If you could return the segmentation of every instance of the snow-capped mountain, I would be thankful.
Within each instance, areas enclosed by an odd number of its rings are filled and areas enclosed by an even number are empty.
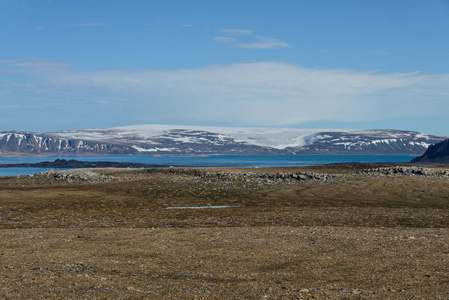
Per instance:
[[[155,139],[171,140],[175,142],[190,143],[202,143],[207,142],[214,144],[221,145],[218,140],[222,139],[229,143],[231,138],[235,143],[244,143],[251,145],[274,148],[280,150],[289,147],[301,146],[307,143],[310,136],[315,133],[323,131],[319,129],[298,129],[276,128],[256,128],[234,127],[215,127],[193,126],[171,125],[136,125],[134,126],[126,126],[107,129],[98,129],[76,130],[61,131],[53,133],[60,137],[104,141],[109,141],[113,140],[117,141],[149,144],[153,143],[157,144],[163,141],[155,141]],[[213,134],[217,140],[209,139]],[[329,130],[336,132],[341,132],[341,130]]]
[[[286,148],[293,151],[326,154],[324,153],[339,154],[407,154],[418,154],[422,153],[431,145],[444,139],[444,137],[424,134],[418,132],[395,130],[365,130],[363,131],[337,132],[320,132],[316,134],[310,139],[310,143],[299,147]]]
[[[0,132],[0,149],[3,153],[54,154],[151,154],[190,155],[225,154],[403,154],[420,155],[432,144],[439,142],[448,137],[429,135],[411,131],[391,130],[348,130],[261,128],[213,127],[169,125],[137,125],[102,129],[68,130],[42,134],[19,132]]]
[[[138,154],[138,151],[131,147],[122,144],[106,143],[100,143],[88,140],[70,139],[60,138],[55,135],[49,134],[43,134],[24,132],[13,131],[11,132],[0,132],[0,155],[21,154],[46,154],[50,155],[55,154],[95,154],[99,155],[118,154],[130,153],[131,154]]]

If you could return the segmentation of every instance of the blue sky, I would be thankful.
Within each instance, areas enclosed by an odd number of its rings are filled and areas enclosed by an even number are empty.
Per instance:
[[[369,0],[220,1],[54,0],[1,0],[0,8],[0,130],[52,131],[81,128],[100,128],[138,124],[175,124],[184,125],[362,129],[381,128],[395,128],[449,136],[449,128],[446,115],[449,110],[449,0]]]

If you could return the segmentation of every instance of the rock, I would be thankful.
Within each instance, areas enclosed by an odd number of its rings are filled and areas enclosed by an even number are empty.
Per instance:
[[[307,176],[303,175],[298,175],[298,178],[301,180],[306,180],[309,178]]]

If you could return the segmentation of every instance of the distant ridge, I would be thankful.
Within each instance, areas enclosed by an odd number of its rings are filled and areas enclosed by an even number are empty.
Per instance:
[[[449,163],[449,139],[443,141],[430,146],[427,150],[423,155],[412,160],[412,162],[419,163]]]
[[[447,139],[447,137],[430,135],[412,131],[396,130],[356,130],[316,129],[262,128],[188,126],[172,125],[136,125],[102,129],[69,130],[45,133],[37,133],[16,131],[6,132],[0,132],[0,156],[20,155],[137,155],[141,154],[160,155],[252,155],[314,154],[385,154],[420,155],[426,151],[429,146]]]
[[[167,167],[170,165],[154,164],[137,163],[127,162],[118,162],[100,161],[96,162],[73,160],[57,159],[53,161],[45,161],[37,163],[6,164],[0,164],[0,168],[15,168],[19,167],[24,168],[150,168],[163,167]]]

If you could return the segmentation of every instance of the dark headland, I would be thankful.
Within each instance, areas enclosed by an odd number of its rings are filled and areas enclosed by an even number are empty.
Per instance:
[[[427,150],[423,155],[412,160],[412,162],[417,163],[449,163],[449,139],[447,139],[443,141],[430,146]]]
[[[57,159],[51,162],[47,161],[36,163],[9,164],[0,164],[0,168],[12,168],[16,167],[35,168],[147,168],[164,167],[168,167],[168,165],[158,164],[132,163],[134,162],[116,162],[100,161],[94,162],[74,160]]]

